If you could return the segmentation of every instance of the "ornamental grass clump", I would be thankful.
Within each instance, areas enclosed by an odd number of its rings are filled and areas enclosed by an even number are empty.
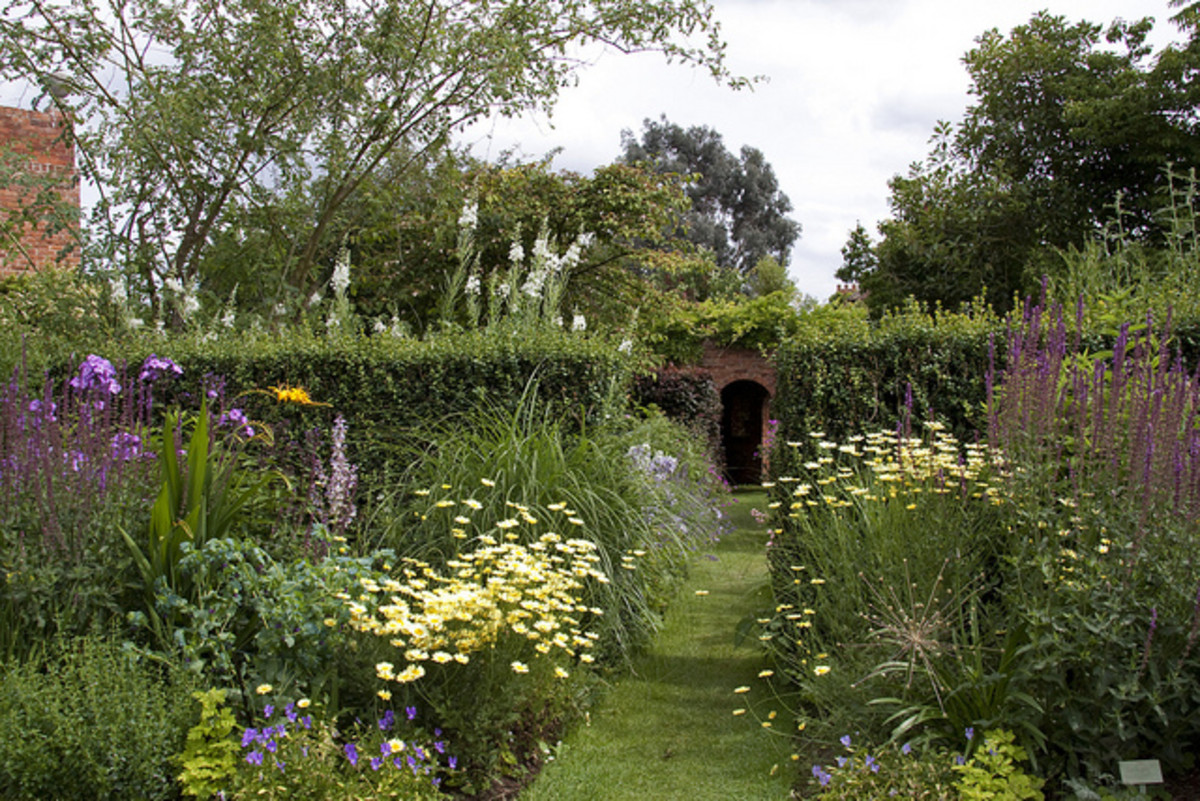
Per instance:
[[[785,458],[794,475],[780,476],[772,489],[772,509],[776,525],[768,551],[776,605],[772,614],[762,619],[760,637],[777,662],[777,669],[797,687],[797,717],[818,736],[828,727],[850,723],[883,738],[896,723],[886,720],[894,712],[875,703],[880,696],[923,703],[922,724],[940,718],[951,728],[972,723],[956,719],[967,712],[943,703],[958,685],[957,667],[965,656],[991,647],[993,641],[971,626],[972,615],[990,616],[990,596],[1003,543],[996,526],[1004,496],[996,479],[997,464],[981,446],[962,445],[936,422],[929,422],[922,437],[911,436],[904,427],[834,442],[818,431],[810,435],[817,458],[805,461],[809,443],[788,441]]]
[[[598,627],[597,663],[623,664],[656,632],[663,609],[695,548],[710,541],[719,523],[719,493],[699,459],[681,447],[671,453],[678,463],[670,481],[660,484],[637,468],[629,453],[631,446],[647,443],[657,450],[667,443],[663,430],[677,430],[661,420],[653,425],[620,421],[601,427],[582,429],[556,415],[529,391],[515,411],[494,406],[474,408],[426,431],[427,449],[413,454],[408,486],[394,504],[403,511],[382,527],[379,544],[440,567],[502,520],[516,519],[523,524],[509,531],[527,546],[551,529],[569,538],[583,535],[596,545],[597,565],[611,581],[590,586],[588,604],[605,610]]]

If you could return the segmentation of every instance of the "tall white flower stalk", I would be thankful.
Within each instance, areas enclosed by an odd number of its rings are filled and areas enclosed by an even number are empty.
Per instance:
[[[352,307],[348,295],[348,290],[351,279],[351,255],[349,249],[344,243],[339,250],[330,282],[330,286],[335,296],[326,319],[326,326],[330,336],[340,336],[354,333],[355,329]]]
[[[464,207],[458,221],[457,266],[448,277],[439,312],[443,326],[454,328],[461,319],[460,296],[465,304],[468,327],[476,328],[483,324],[490,326],[506,321],[519,328],[543,325],[562,325],[560,310],[571,273],[579,263],[583,252],[593,241],[592,234],[579,234],[560,255],[544,221],[529,253],[525,250],[519,227],[514,233],[506,264],[490,270],[484,280],[475,238],[479,207],[472,199]]]
[[[439,316],[443,326],[451,328],[457,325],[459,296],[465,293],[469,324],[472,328],[478,326],[481,311],[478,301],[478,293],[473,294],[470,290],[471,286],[478,286],[478,279],[475,273],[480,258],[475,246],[475,238],[478,222],[478,202],[473,198],[468,198],[458,219],[457,254],[457,264],[455,270],[448,276],[446,286],[442,295],[439,311]]]

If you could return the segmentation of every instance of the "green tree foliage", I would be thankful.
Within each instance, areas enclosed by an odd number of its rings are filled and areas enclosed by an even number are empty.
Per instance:
[[[983,294],[1000,309],[1009,307],[1013,294],[1057,265],[1056,251],[1081,244],[1117,220],[1149,242],[1162,233],[1155,219],[1165,184],[1165,170],[1170,163],[1194,164],[1200,155],[1196,116],[1197,91],[1187,77],[1200,63],[1194,4],[1172,19],[1190,39],[1154,54],[1145,41],[1154,21],[1114,22],[1107,30],[1090,22],[1073,23],[1042,11],[1006,36],[994,29],[983,34],[964,58],[976,99],[958,125],[938,124],[930,156],[890,182],[892,217],[880,225],[881,240],[874,250],[875,263],[864,257],[861,234],[846,245],[857,261],[842,268],[857,275],[873,309],[897,306],[908,296],[955,305]]]
[[[781,192],[773,169],[759,149],[744,145],[737,157],[727,150],[719,133],[703,125],[685,129],[663,117],[658,123],[646,118],[640,140],[627,130],[622,133],[623,162],[627,164],[647,163],[657,172],[679,175],[688,181],[687,193],[692,202],[692,210],[686,215],[680,236],[714,254],[718,266],[748,274],[763,257],[770,256],[786,267],[792,245],[800,235],[800,224],[786,216],[793,209],[790,200]]]
[[[597,40],[621,51],[650,50],[708,69],[714,77],[740,85],[724,66],[723,48],[710,0],[553,0],[533,4],[517,0],[350,0],[205,0],[188,4],[143,0],[81,4],[70,0],[5,0],[0,7],[0,78],[36,81],[49,89],[51,101],[75,120],[82,171],[103,193],[95,211],[102,222],[108,257],[142,277],[144,289],[154,295],[167,277],[191,285],[201,277],[213,236],[247,222],[297,234],[285,239],[286,283],[304,298],[314,286],[314,265],[341,208],[392,155],[405,149],[415,156],[440,146],[454,129],[486,116],[551,108],[582,62],[568,54],[571,46]]]

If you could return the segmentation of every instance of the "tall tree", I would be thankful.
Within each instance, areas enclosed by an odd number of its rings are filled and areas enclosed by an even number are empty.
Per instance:
[[[1154,57],[1145,42],[1153,21],[1116,22],[1106,31],[1091,22],[1068,23],[1064,18],[1040,12],[1005,36],[994,29],[983,34],[964,58],[976,99],[958,125],[939,124],[930,156],[890,182],[892,217],[880,225],[882,239],[875,249],[876,263],[861,279],[873,309],[902,302],[905,297],[956,304],[985,292],[992,304],[1005,309],[1016,292],[1054,266],[1056,250],[1081,244],[1119,217],[1124,228],[1151,241],[1157,234],[1154,213],[1161,200],[1167,164],[1196,164],[1200,159],[1200,141],[1196,128],[1196,89],[1183,77],[1200,67],[1200,49],[1193,44],[1171,47]],[[1189,30],[1181,14],[1175,22]]]
[[[793,209],[790,200],[781,192],[773,169],[759,149],[743,145],[738,157],[727,150],[719,133],[703,125],[685,129],[662,117],[658,123],[646,118],[640,140],[628,130],[622,132],[623,163],[646,163],[659,173],[678,174],[688,180],[686,191],[693,206],[685,216],[681,235],[691,242],[712,252],[719,266],[747,274],[765,257],[772,257],[783,266],[787,265],[791,248],[800,234],[800,224],[786,216]]]
[[[186,283],[198,279],[211,239],[232,219],[258,209],[305,233],[289,248],[289,282],[302,294],[311,286],[314,261],[339,210],[373,172],[402,146],[415,156],[445,141],[454,129],[491,114],[513,115],[534,108],[549,109],[582,63],[569,52],[576,43],[601,42],[625,52],[651,50],[707,69],[717,78],[741,85],[727,70],[711,0],[263,0],[98,0],[1,0],[0,11],[0,78],[37,81],[48,88],[51,101],[75,119],[84,175],[103,190],[98,208],[115,262],[135,266],[152,290],[168,277]]]

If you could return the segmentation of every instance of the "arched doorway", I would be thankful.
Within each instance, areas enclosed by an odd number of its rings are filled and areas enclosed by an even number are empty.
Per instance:
[[[721,431],[726,477],[732,484],[757,484],[761,482],[763,467],[761,450],[765,409],[769,394],[767,389],[757,382],[748,380],[738,380],[730,383],[721,390],[721,398],[723,407]]]

